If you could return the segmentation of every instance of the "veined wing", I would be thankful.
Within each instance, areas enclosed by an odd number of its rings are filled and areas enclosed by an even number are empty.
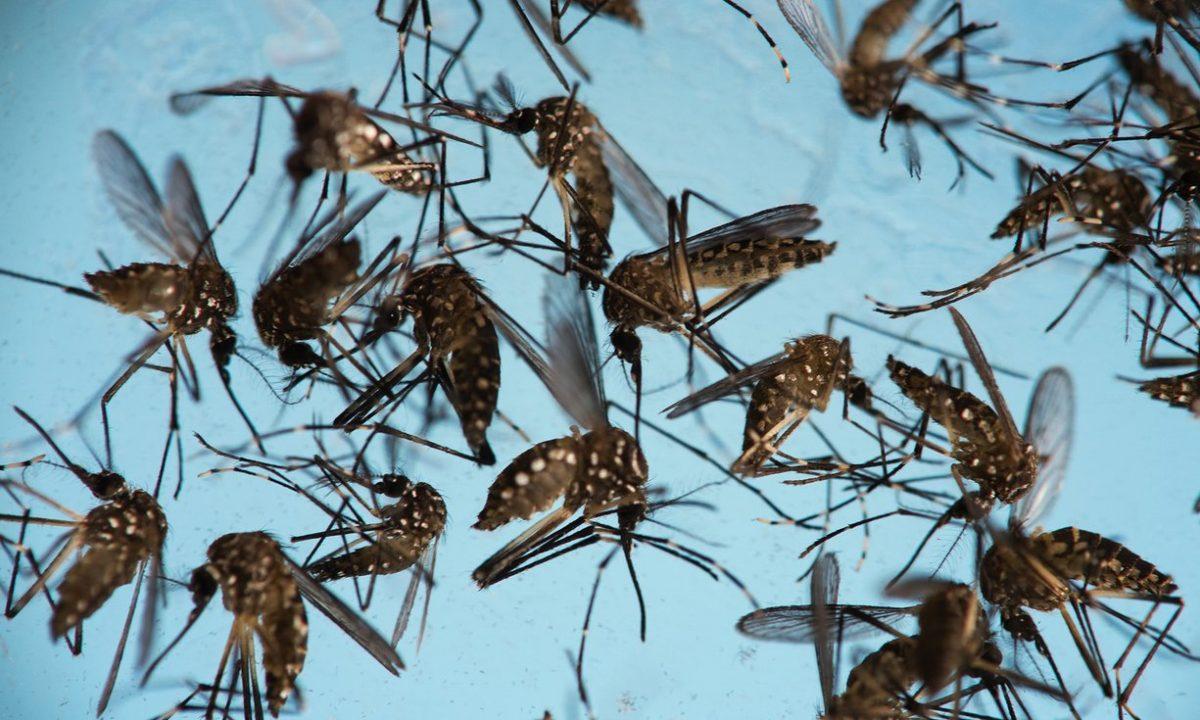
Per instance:
[[[1035,484],[1018,502],[1013,512],[1014,522],[1025,528],[1043,515],[1062,487],[1071,451],[1075,410],[1073,381],[1065,368],[1055,366],[1045,371],[1038,380],[1031,399],[1026,421],[1024,438],[1034,446],[1038,456],[1038,474]]]
[[[744,368],[723,378],[669,406],[665,411],[669,419],[675,419],[696,409],[703,405],[733,393],[739,389],[771,374],[790,361],[789,353],[781,352]]]

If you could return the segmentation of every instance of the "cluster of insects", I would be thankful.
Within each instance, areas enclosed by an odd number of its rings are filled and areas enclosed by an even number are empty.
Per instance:
[[[7,446],[28,451],[1,467],[0,545],[7,559],[5,617],[28,625],[26,608],[46,604],[52,639],[81,654],[85,622],[121,627],[108,676],[93,697],[97,715],[112,714],[116,688],[197,676],[158,717],[259,718],[303,711],[303,687],[331,680],[305,673],[313,609],[390,674],[401,675],[425,639],[444,534],[494,538],[494,553],[477,559],[469,579],[480,589],[536,580],[541,566],[587,555],[595,568],[569,682],[588,717],[611,714],[587,689],[611,658],[585,654],[602,577],[618,559],[637,603],[637,638],[647,642],[653,596],[686,607],[687,597],[637,569],[647,554],[713,581],[747,606],[721,630],[750,638],[814,646],[822,719],[1139,716],[1139,684],[1156,661],[1200,662],[1177,634],[1186,588],[1110,531],[1037,525],[1068,476],[1079,387],[1059,365],[1038,374],[1019,427],[997,375],[1028,377],[993,363],[960,302],[1057,258],[1092,255],[1084,280],[1044,322],[1053,332],[1096,286],[1122,282],[1140,366],[1162,374],[1133,379],[1129,392],[1200,417],[1200,7],[1187,0],[1125,1],[1146,32],[1075,58],[1012,58],[995,53],[994,24],[958,2],[872,1],[849,42],[839,2],[778,0],[772,16],[756,15],[734,0],[693,0],[775,55],[788,81],[800,71],[776,42],[795,34],[832,78],[805,63],[810,82],[833,80],[847,114],[902,136],[903,165],[917,180],[924,172],[915,132],[928,132],[946,147],[955,166],[953,185],[994,172],[963,146],[967,125],[1020,150],[1018,192],[989,237],[1013,247],[984,272],[908,306],[872,300],[874,310],[893,319],[929,312],[962,346],[942,349],[868,321],[835,314],[765,358],[745,358],[720,339],[727,326],[767,328],[747,307],[761,295],[837,274],[838,263],[856,250],[810,199],[734,212],[700,191],[663,192],[603,122],[606,109],[589,103],[590,72],[571,41],[583,32],[656,32],[645,9],[662,0],[456,0],[471,22],[443,30],[437,0],[377,0],[371,32],[395,34],[396,59],[377,99],[350,88],[297,88],[266,76],[181,88],[162,103],[182,122],[200,122],[215,103],[243,104],[256,129],[246,173],[213,222],[200,201],[210,184],[176,155],[158,184],[120,129],[96,131],[90,151],[104,196],[146,256],[67,279],[5,266],[3,283],[36,283],[112,309],[111,323],[142,321],[150,333],[73,418],[52,427],[22,398],[13,410],[28,436]],[[720,485],[749,496],[780,534],[804,530],[808,604],[762,606],[731,551],[711,549],[699,522],[662,517],[697,509],[723,513],[706,491]],[[213,533],[202,556],[172,547],[173,521],[188,514],[187,475],[215,483],[255,483],[294,509],[237,532]],[[274,164],[285,181],[265,212],[281,215],[258,280],[233,274],[221,262],[236,251],[223,228],[259,171],[261,135],[288,132],[291,146]],[[858,604],[842,599],[837,545],[853,533],[866,538],[902,517],[920,519],[927,531],[885,588],[893,605]],[[555,94],[525,103],[503,73],[480,90],[471,76],[472,43],[489,31],[484,8],[513,18],[524,38],[508,47],[554,77]],[[165,435],[136,430],[159,473],[129,480],[117,472],[124,387],[161,380],[170,402]],[[468,209],[464,187],[494,182],[491,153],[498,142],[520,146],[542,188],[513,215]],[[211,666],[180,669],[181,649],[216,596],[233,621]],[[983,84],[995,66],[1079,81],[1076,94],[1055,98],[1005,96]],[[245,430],[242,444],[209,442],[214,426],[185,427],[181,402],[229,404]],[[676,495],[663,486],[659,447],[688,455],[712,481]],[[961,578],[921,561],[932,541],[953,531],[974,551]],[[442,496],[457,467],[491,475],[477,507],[457,507]],[[225,397],[206,397],[188,339],[204,336]],[[539,437],[516,421],[513,376],[535,384]],[[885,336],[897,343],[884,362],[864,363],[838,322],[857,338]],[[411,209],[416,228],[371,238],[381,206]],[[482,277],[498,262],[522,274],[523,296],[489,291]],[[821,485],[824,507],[790,513],[789,488]],[[89,510],[73,510],[61,497],[72,475],[95,500]],[[742,431],[715,432],[708,414],[733,405]],[[1016,129],[1030,116],[1061,135],[1051,139]],[[869,643],[845,675],[838,668],[853,641]],[[244,402],[247,387],[267,384],[272,404]],[[307,424],[284,427],[281,408],[302,407]],[[825,423],[838,423],[853,450],[826,437]],[[96,425],[104,450],[92,453],[85,431]],[[233,331],[240,306],[254,331]],[[387,608],[390,630],[374,625],[379,605]],[[555,585],[544,598],[554,604],[570,589]],[[632,402],[609,399],[624,380]],[[698,229],[693,210],[719,217]],[[618,237],[627,220],[645,237]],[[962,116],[926,109],[956,103]],[[451,518],[474,516],[470,531]]]

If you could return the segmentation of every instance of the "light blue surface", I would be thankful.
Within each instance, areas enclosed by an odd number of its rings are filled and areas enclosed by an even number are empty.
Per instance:
[[[819,267],[797,273],[751,303],[722,328],[721,338],[744,358],[766,357],[791,337],[821,330],[830,310],[869,318],[865,295],[909,303],[921,289],[953,285],[991,264],[1004,248],[985,239],[1016,195],[1011,148],[967,130],[959,136],[998,178],[969,177],[963,190],[947,193],[953,170],[941,145],[921,133],[926,179],[909,180],[898,154],[880,154],[876,126],[850,117],[831,80],[767,0],[747,2],[778,39],[794,70],[790,86],[754,32],[717,0],[644,0],[644,33],[598,21],[573,44],[595,77],[580,95],[666,192],[694,187],[743,214],[785,202],[815,201],[825,222],[819,237],[839,241],[838,253]],[[301,88],[356,86],[373,99],[392,65],[395,37],[373,19],[371,1],[320,3],[340,35],[341,51],[324,60],[286,67],[272,63],[267,37],[285,30],[265,2],[114,0],[107,2],[6,2],[0,10],[0,230],[3,266],[73,282],[99,265],[95,248],[122,264],[150,257],[116,220],[100,189],[88,150],[93,132],[110,126],[129,138],[157,179],[171,152],[187,156],[211,219],[241,179],[253,126],[254,102],[221,99],[190,119],[171,115],[165,101],[171,91],[267,73]],[[302,684],[310,718],[533,718],[549,707],[557,717],[580,717],[566,651],[574,651],[598,553],[592,549],[485,592],[474,590],[468,572],[514,531],[485,534],[469,529],[495,472],[422,453],[405,468],[444,493],[450,514],[424,648],[400,647],[412,669],[393,679],[316,614]],[[1140,396],[1116,374],[1139,376],[1136,342],[1126,342],[1122,292],[1108,292],[1077,331],[1078,313],[1052,336],[1041,333],[1085,272],[1083,263],[1069,260],[1028,272],[962,305],[993,362],[1034,374],[1055,363],[1070,368],[1078,389],[1077,438],[1068,482],[1045,526],[1078,525],[1117,538],[1174,575],[1189,600],[1200,586],[1195,473],[1200,464],[1195,419]],[[618,565],[606,576],[589,641],[588,680],[601,718],[812,718],[820,703],[810,649],[754,643],[735,634],[732,623],[749,608],[739,592],[644,548],[637,555],[650,618],[649,641],[639,644],[632,589]],[[19,404],[49,425],[68,419],[144,337],[145,327],[104,307],[6,279],[0,283],[0,383],[4,404]],[[44,603],[0,625],[0,716],[15,718],[80,718],[92,715],[130,591],[124,588],[87,626],[84,657],[50,643]],[[745,492],[726,485],[703,494],[720,512],[681,509],[667,519],[722,546],[707,549],[737,573],[765,605],[807,601],[797,555],[814,533],[758,524],[765,510]],[[224,532],[263,529],[285,536],[318,528],[319,516],[294,498],[251,478],[191,479],[180,502],[168,501],[167,573],[179,579],[201,562],[208,543]],[[972,2],[969,17],[1000,20],[1008,54],[1064,59],[1148,30],[1127,20],[1117,0]],[[256,342],[248,311],[268,232],[259,222],[279,183],[290,130],[278,104],[269,107],[258,176],[216,241],[240,288],[239,336]],[[167,709],[182,693],[180,680],[211,677],[230,618],[217,603],[144,691],[127,661],[108,716],[144,718]],[[152,483],[165,430],[167,391],[161,375],[140,372],[112,405],[118,467],[134,485]],[[469,58],[481,83],[503,68],[530,101],[558,91],[516,25],[506,2],[484,0],[488,17]],[[876,529],[863,571],[851,572],[862,535],[842,538],[843,600],[877,602],[880,583],[904,559],[924,525],[900,519]],[[542,180],[510,139],[496,137],[492,184],[462,193],[475,213],[522,211]],[[1197,667],[1164,657],[1143,678],[1134,707],[1146,718],[1194,718],[1200,711]],[[501,407],[537,441],[566,433],[566,418],[506,350]],[[197,452],[192,430],[225,447],[238,443],[244,431],[222,396],[202,340],[191,343],[208,400],[181,406],[188,455]],[[495,299],[539,334],[541,277],[526,263],[475,258],[472,265]],[[331,394],[276,415],[278,404],[245,363],[234,361],[235,384],[260,426],[296,424],[341,407]],[[645,444],[653,482],[679,493],[720,477],[674,447],[652,439]],[[1110,717],[1054,616],[1039,617],[1089,717]],[[371,248],[413,230],[418,203],[395,195],[364,223]],[[645,333],[648,388],[676,380],[684,357],[676,340]],[[1024,97],[1064,95],[1085,79],[1005,75],[997,86]],[[68,474],[43,465],[26,478],[81,511],[91,500]],[[889,325],[952,348],[958,342],[945,312]],[[788,488],[769,481],[759,484],[795,514],[820,508],[823,488]],[[872,378],[896,343],[855,333],[856,366]],[[369,617],[389,628],[406,580],[385,581]],[[465,1],[436,0],[434,21],[452,36],[466,26]],[[620,209],[612,237],[619,256],[648,246]],[[501,466],[526,446],[514,433],[497,424],[492,441]],[[737,410],[724,407],[708,416],[732,448],[742,425]],[[164,636],[185,618],[189,598],[174,587],[159,630]],[[1023,416],[1032,383],[1000,378],[1015,414]],[[17,417],[0,411],[0,438],[15,442],[31,435]],[[610,397],[627,402],[631,395],[614,362],[605,371]],[[684,392],[676,385],[646,399],[651,416]],[[1176,629],[1184,641],[1200,644],[1194,612],[1186,612]],[[808,428],[790,446],[809,455],[823,450]],[[964,577],[971,559],[960,551],[943,571]],[[945,532],[924,557],[932,564],[954,537]],[[81,463],[89,457],[77,437],[67,437],[67,449]],[[902,405],[900,394],[880,377],[876,393]],[[192,456],[189,475],[217,464],[210,456]],[[836,436],[843,430],[832,412],[816,423]],[[1104,627],[1109,662],[1124,643]],[[457,428],[446,425],[435,437],[461,447]],[[274,382],[285,372],[266,358],[256,359]],[[867,643],[845,652],[843,670],[872,646]],[[905,348],[905,357],[929,368],[933,357]],[[99,420],[93,415],[85,435],[99,447]],[[871,497],[872,512],[890,508],[892,499]],[[9,449],[3,460],[26,458],[30,449]],[[864,3],[851,2],[848,17],[856,24]],[[689,420],[674,429],[702,438]],[[700,213],[691,226],[715,220]]]

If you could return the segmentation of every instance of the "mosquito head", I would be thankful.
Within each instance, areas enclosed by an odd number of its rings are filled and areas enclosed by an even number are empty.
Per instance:
[[[215,594],[218,588],[218,581],[215,568],[207,563],[193,570],[187,587],[191,593],[194,606],[201,607],[207,604]]]
[[[1194,202],[1200,199],[1200,169],[1188,169],[1181,174],[1175,185],[1174,191],[1176,196],[1186,202]]]
[[[402,295],[388,295],[379,304],[372,325],[372,335],[379,335],[393,331],[402,324],[405,318],[405,312]]]
[[[640,367],[641,342],[635,331],[626,325],[617,325],[610,334],[610,341],[617,356],[624,362],[628,363],[636,368]]]
[[[377,494],[390,498],[399,498],[412,487],[412,480],[405,475],[388,473],[381,476],[376,482],[372,484],[372,491]]]
[[[102,470],[95,473],[89,473],[84,481],[87,486],[94,496],[101,500],[108,501],[115,499],[128,492],[128,487],[123,476],[110,470]]]
[[[533,108],[518,108],[512,112],[506,117],[503,129],[514,134],[523,135],[532,131],[536,128],[538,121],[538,112]]]
[[[210,353],[223,373],[228,366],[230,360],[236,349],[237,339],[235,332],[224,322],[220,322],[212,327],[210,331]]]
[[[300,187],[314,172],[313,168],[306,158],[306,154],[303,148],[298,148],[288,155],[285,163],[286,171],[293,183],[292,202],[294,203],[296,197],[299,193]]]

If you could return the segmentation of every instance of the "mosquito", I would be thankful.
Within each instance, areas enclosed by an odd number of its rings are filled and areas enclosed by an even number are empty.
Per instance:
[[[635,331],[644,326],[666,333],[681,332],[731,373],[739,370],[712,339],[708,329],[726,314],[789,271],[821,262],[835,251],[837,243],[806,238],[821,225],[815,206],[806,204],[782,205],[740,218],[689,237],[687,233],[687,194],[679,209],[673,201],[668,203],[668,243],[659,249],[626,257],[611,271],[602,296],[603,313],[612,327],[610,338],[616,356],[629,365],[640,402],[641,376],[641,341]],[[697,290],[715,288],[725,291],[701,304]]]
[[[564,498],[561,506],[541,519],[482,563],[473,573],[473,579],[483,588],[501,579],[529,550],[580,510],[585,521],[609,510],[621,509],[621,516],[630,520],[646,505],[647,462],[636,439],[625,431],[609,424],[591,311],[582,290],[572,290],[567,276],[557,276],[550,282],[544,300],[547,328],[548,369],[544,381],[559,404],[579,425],[570,436],[541,442],[517,456],[497,477],[488,492],[488,498],[473,527],[488,532],[517,519],[530,519],[534,514],[548,511],[559,497]]]
[[[368,346],[385,333],[396,329],[411,315],[418,348],[354,400],[334,421],[335,426],[359,426],[385,406],[403,399],[392,392],[394,387],[404,380],[419,361],[424,360],[457,413],[464,436],[480,465],[495,464],[495,456],[487,439],[487,432],[496,413],[501,376],[501,365],[497,329],[525,361],[541,372],[542,361],[532,338],[486,294],[477,279],[457,263],[432,263],[411,272],[398,293],[386,295],[377,305],[371,329],[361,342]]]
[[[952,35],[921,52],[920,48],[939,26],[955,14],[961,20],[961,5],[954,2],[899,58],[887,59],[886,54],[889,42],[907,22],[918,0],[884,0],[866,15],[848,51],[843,40],[836,43],[813,0],[778,0],[779,9],[814,55],[838,81],[843,99],[852,113],[865,119],[874,119],[884,112],[885,118],[879,142],[886,151],[886,130],[890,121],[906,126],[925,125],[940,138],[954,156],[957,167],[956,184],[965,174],[967,165],[989,179],[993,176],[961,148],[949,135],[947,127],[960,121],[934,119],[910,104],[899,102],[899,96],[909,78],[915,78],[937,87],[947,88],[957,97],[973,102],[985,99],[1003,105],[1071,107],[1078,99],[1062,103],[1040,103],[995,97],[981,87],[966,83],[961,58],[956,79],[935,72],[931,66],[946,53],[960,47],[966,38],[994,26],[972,23],[961,27]],[[920,176],[920,161],[915,142],[905,142],[906,163],[914,176]],[[836,14],[839,39],[842,35],[840,8]]]
[[[412,577],[394,627],[391,643],[395,648],[406,631],[421,585],[425,585],[425,602],[417,645],[418,649],[424,635],[439,541],[445,529],[446,509],[442,495],[428,483],[415,483],[406,474],[385,473],[373,478],[369,471],[357,473],[324,455],[314,455],[309,462],[296,459],[286,465],[244,457],[215,448],[200,438],[201,444],[219,456],[238,461],[236,466],[206,471],[205,476],[223,472],[235,472],[261,478],[292,491],[310,501],[329,516],[330,522],[325,530],[292,537],[292,542],[317,541],[303,566],[313,580],[324,583],[353,577],[360,608],[369,609],[378,577],[412,570]],[[319,485],[336,493],[341,501],[334,508],[290,479],[289,473],[305,469],[316,470]],[[340,542],[340,548],[316,557],[326,540]],[[366,594],[359,590],[358,578],[370,578]],[[361,459],[362,450],[354,454]],[[365,499],[362,490],[370,494]]]
[[[234,670],[240,670],[244,709],[256,718],[262,719],[262,697],[255,668],[255,634],[261,643],[268,712],[276,717],[294,689],[308,652],[308,624],[304,599],[313,605],[395,676],[405,666],[390,644],[364,621],[290,559],[275,540],[262,531],[224,534],[208,546],[207,562],[194,570],[187,585],[194,605],[182,630],[146,670],[143,686],[161,662],[190,630],[219,589],[224,607],[235,616],[209,694],[205,717],[214,716],[225,670],[232,656]]]
[[[71,294],[109,305],[119,312],[139,316],[157,331],[138,348],[129,364],[102,395],[100,401],[107,463],[112,461],[108,405],[129,379],[165,344],[170,352],[171,421],[165,448],[169,450],[173,438],[178,439],[178,421],[176,411],[176,379],[181,373],[180,357],[188,370],[182,377],[193,398],[199,400],[199,388],[185,338],[206,329],[210,332],[210,351],[227,394],[258,445],[260,436],[233,392],[228,366],[236,351],[237,337],[228,324],[239,308],[232,278],[219,262],[208,225],[190,173],[182,158],[174,157],[170,163],[165,205],[140,160],[125,140],[112,130],[103,130],[93,138],[93,155],[107,194],[121,220],[141,240],[169,258],[170,262],[141,262],[83,275],[91,291],[3,269],[0,274],[59,288]]]
[[[143,605],[143,620],[139,641],[138,666],[144,665],[150,653],[162,566],[162,553],[168,527],[166,518],[154,495],[130,487],[123,476],[106,468],[93,473],[69,459],[45,429],[19,407],[13,410],[41,436],[62,462],[62,466],[76,476],[100,503],[85,515],[78,514],[28,485],[14,481],[1,481],[8,492],[16,491],[52,506],[69,519],[46,518],[29,515],[0,515],[2,520],[22,523],[22,540],[27,524],[66,528],[66,533],[54,545],[59,551],[41,568],[30,551],[22,548],[16,556],[6,604],[5,617],[13,618],[40,593],[44,593],[50,582],[76,554],[78,559],[65,572],[57,588],[58,602],[52,602],[51,633],[56,640],[75,630],[78,652],[83,621],[97,613],[119,588],[134,583],[132,597],[110,669],[97,704],[97,717],[105,711],[116,681],[144,580],[149,569],[149,594]],[[26,555],[38,578],[18,599],[13,598],[21,556]]]
[[[343,173],[343,198],[345,194],[345,173],[364,171],[392,190],[429,199],[434,190],[480,181],[486,177],[448,182],[443,171],[447,140],[482,148],[480,143],[455,136],[403,116],[366,108],[357,103],[355,91],[344,93],[329,91],[307,92],[266,79],[240,79],[229,84],[174,94],[170,100],[173,112],[188,115],[202,107],[210,97],[218,96],[278,97],[292,118],[295,146],[284,164],[293,184],[290,206],[294,206],[303,183],[317,170],[326,172],[321,201],[327,195],[329,173]],[[380,122],[396,124],[425,135],[406,145],[400,143]],[[436,145],[441,149],[438,162],[417,159],[409,154]],[[261,129],[262,102],[250,168],[253,173]],[[292,110],[289,99],[303,100],[299,110]]]
[[[277,351],[280,361],[289,368],[327,368],[335,372],[335,360],[331,348],[353,363],[351,352],[342,346],[325,327],[340,320],[345,312],[383,281],[403,263],[405,257],[395,254],[397,241],[393,241],[375,258],[366,272],[360,275],[361,247],[359,240],[348,236],[386,194],[382,190],[347,211],[340,205],[328,214],[301,238],[261,285],[253,298],[252,311],[259,335],[265,345]],[[322,347],[319,354],[308,342],[314,340]]]
[[[1136,633],[1114,666],[1118,682],[1118,707],[1126,711],[1134,687],[1160,647],[1190,658],[1185,649],[1168,635],[1182,610],[1183,602],[1171,577],[1118,542],[1072,526],[1048,532],[1028,530],[1056,492],[1056,485],[1047,483],[1025,497],[1012,510],[1007,533],[998,537],[983,556],[978,569],[983,598],[1000,609],[1001,625],[1017,640],[1032,640],[1040,652],[1055,664],[1028,610],[1060,612],[1087,667],[1107,698],[1114,695],[1087,612],[1088,607],[1099,609],[1134,629]],[[1121,615],[1098,601],[1104,596],[1151,601],[1154,607],[1141,622]],[[1120,670],[1143,632],[1155,639],[1126,688],[1120,689]],[[1161,603],[1177,606],[1166,626],[1160,630],[1148,626],[1152,615]],[[1082,635],[1067,609],[1070,605],[1083,627]]]
[[[638,0],[549,0],[549,17],[539,8],[536,0],[510,0],[531,39],[558,79],[565,85],[561,72],[554,64],[535,32],[532,25],[537,25],[542,34],[550,36],[558,50],[565,52],[567,44],[595,17],[602,16],[640,30],[644,25]],[[785,81],[790,81],[790,70],[788,64],[771,35],[747,9],[732,0],[721,0],[724,4],[750,22],[774,53],[784,73]],[[569,9],[576,5],[586,14],[574,27],[564,32],[563,22]],[[563,57],[587,80],[587,74],[573,57],[568,54]]]
[[[953,702],[958,714],[963,699],[986,689],[991,695],[1002,717],[1016,717],[1013,702],[1029,715],[1014,686],[1018,683],[1045,691],[1053,691],[999,667],[1003,654],[991,639],[987,618],[973,589],[960,583],[935,584],[921,604],[909,606],[874,606],[839,604],[838,599],[839,571],[835,555],[822,554],[811,573],[811,604],[768,607],[749,613],[737,622],[739,632],[759,640],[815,644],[825,718],[894,717],[915,706],[928,713]],[[835,648],[841,641],[883,631],[894,638],[863,659],[848,675],[845,692],[836,696],[833,691],[837,675]],[[952,682],[957,685],[954,695],[922,704],[908,691],[911,686],[922,683],[921,695],[933,698]],[[907,636],[895,628],[898,623],[916,618],[919,632]],[[980,679],[979,685],[964,690],[961,685],[964,675]]]
[[[870,412],[872,395],[864,380],[850,372],[852,366],[848,339],[840,342],[826,335],[817,334],[804,337],[786,344],[784,351],[746,367],[686,397],[665,410],[669,419],[677,418],[708,403],[737,392],[753,382],[743,433],[742,454],[734,463],[734,470],[755,470],[777,450],[783,439],[802,423],[813,408],[824,412],[835,388],[842,390],[850,402]]]
[[[615,209],[614,199],[619,199],[642,229],[650,238],[661,239],[666,231],[666,199],[636,162],[601,124],[594,113],[578,100],[574,91],[568,96],[548,97],[531,106],[521,106],[511,84],[501,75],[493,88],[499,99],[509,110],[504,114],[440,96],[430,109],[431,113],[459,117],[517,136],[533,132],[537,140],[536,149],[531,155],[536,166],[547,169],[549,184],[559,199],[563,214],[566,269],[573,268],[571,248],[578,246],[577,262],[584,270],[580,280],[595,289],[612,251],[609,236]],[[537,206],[536,202],[526,215],[532,215]]]

